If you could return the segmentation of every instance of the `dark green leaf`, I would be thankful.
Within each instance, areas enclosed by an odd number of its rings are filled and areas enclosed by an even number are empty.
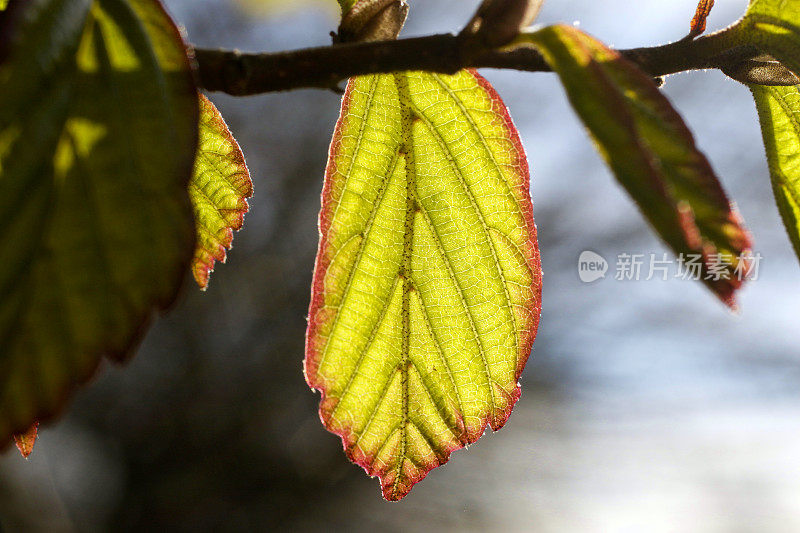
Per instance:
[[[0,446],[10,441],[12,434],[26,431],[34,420],[54,416],[75,386],[89,379],[104,354],[121,361],[128,356],[155,311],[172,303],[192,257],[194,228],[187,186],[196,150],[198,113],[197,94],[180,34],[157,0],[21,0],[23,15],[12,36],[12,54],[0,68],[0,256],[0,440]]]

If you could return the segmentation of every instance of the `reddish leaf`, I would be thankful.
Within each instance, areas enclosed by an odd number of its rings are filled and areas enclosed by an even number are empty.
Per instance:
[[[570,26],[558,25],[519,37],[519,43],[534,43],[559,75],[574,108],[586,125],[601,152],[621,183],[639,205],[644,215],[663,239],[677,254],[702,263],[701,280],[728,306],[735,308],[735,294],[749,271],[750,237],[737,211],[728,198],[705,155],[697,147],[693,136],[681,117],[647,75],[601,42]]]
[[[24,433],[14,435],[14,440],[16,445],[23,457],[27,459],[32,452],[37,439],[39,422],[37,421]]]

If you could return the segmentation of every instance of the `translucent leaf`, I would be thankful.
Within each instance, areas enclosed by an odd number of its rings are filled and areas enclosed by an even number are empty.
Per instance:
[[[735,37],[739,45],[751,44],[781,61],[786,67],[796,74],[800,74],[800,0],[753,0],[750,5],[744,18],[737,24],[736,29],[731,35]]]
[[[529,192],[529,175],[523,148],[506,108],[488,82],[470,70],[451,76],[415,72],[361,77],[349,81],[330,151],[320,218],[321,239],[312,289],[305,368],[308,383],[323,393],[319,411],[326,428],[341,436],[347,456],[373,476],[380,476],[385,499],[399,500],[431,470],[447,461],[451,452],[479,439],[488,425],[496,430],[503,426],[520,394],[518,380],[530,352],[540,313],[541,268]]]
[[[775,198],[781,215],[796,253],[800,259],[800,90],[796,87],[771,87],[752,85],[751,89],[754,95],[761,123]]]
[[[207,287],[210,274],[213,270],[215,261],[226,262],[226,250],[232,247],[233,231],[242,228],[244,216],[249,207],[246,199],[252,196],[253,185],[241,150],[215,106],[204,96],[200,95],[200,141],[193,175],[189,185],[189,190],[194,211],[197,234],[197,240],[192,267],[194,278],[203,289]]]
[[[0,446],[10,442],[12,434],[26,431],[34,420],[55,416],[73,389],[94,374],[103,354],[122,362],[142,335],[154,312],[172,303],[192,258],[194,227],[187,188],[196,151],[198,111],[197,97],[185,49],[177,29],[156,0],[11,0],[25,3],[21,24],[14,28],[12,56],[0,67],[0,251],[0,433]]]
[[[650,79],[631,63],[598,41],[570,26],[552,26],[520,38],[520,43],[534,43],[560,77],[570,101],[593,137],[601,154],[657,232],[676,253],[701,257],[703,264],[702,278],[708,287],[729,306],[735,307],[734,295],[748,269],[745,264],[750,248],[750,238],[706,158],[697,148],[692,135],[679,115]]]

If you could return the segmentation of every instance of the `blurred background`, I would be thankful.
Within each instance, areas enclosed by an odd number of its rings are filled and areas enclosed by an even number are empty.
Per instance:
[[[305,385],[301,368],[309,288],[318,235],[316,221],[327,150],[340,99],[331,91],[307,90],[240,99],[212,94],[243,148],[255,182],[255,198],[226,265],[219,265],[205,294],[188,282],[183,300],[153,327],[134,360],[124,368],[106,365],[90,385],[79,392],[62,420],[44,428],[28,462],[12,449],[0,457],[0,523],[6,531],[240,531],[285,530],[480,531],[796,531],[800,529],[800,332],[797,322],[800,271],[774,205],[754,105],[747,89],[712,71],[670,77],[663,89],[687,120],[753,232],[762,259],[758,279],[741,291],[739,315],[728,312],[700,283],[680,280],[615,281],[615,256],[666,252],[597,156],[553,75],[483,70],[503,96],[519,128],[531,164],[534,207],[544,265],[543,316],[533,355],[522,378],[523,395],[504,429],[455,454],[399,503],[383,502],[376,482],[346,460],[338,438],[324,431],[316,412],[318,397]],[[166,0],[171,11],[195,45],[273,51],[328,44],[339,15],[335,0]],[[619,48],[663,43],[686,35],[697,0],[552,0],[545,4],[539,23],[569,22]],[[473,13],[478,0],[413,0],[404,36],[458,31]],[[607,278],[585,285],[578,278],[577,259],[583,250],[594,250],[612,263]],[[711,31],[728,25],[744,11],[747,0],[718,0],[709,22]]]

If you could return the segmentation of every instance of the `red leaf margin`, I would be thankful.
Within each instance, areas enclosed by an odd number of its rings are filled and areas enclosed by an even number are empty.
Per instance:
[[[201,116],[207,112],[211,117],[209,121],[212,127],[225,136],[232,148],[231,153],[227,156],[239,169],[231,183],[239,195],[237,209],[217,209],[228,224],[217,237],[219,244],[215,249],[209,249],[200,245],[199,239],[192,262],[191,269],[195,280],[202,290],[206,289],[215,266],[215,260],[225,264],[227,257],[227,250],[232,249],[233,232],[242,229],[245,214],[249,212],[249,205],[247,199],[253,196],[253,182],[242,151],[239,145],[221,114],[214,104],[203,93],[198,93],[200,102]]]
[[[308,319],[304,365],[305,380],[311,388],[321,393],[318,412],[321,421],[327,430],[341,438],[344,451],[349,460],[359,466],[370,476],[380,478],[383,498],[389,501],[399,501],[409,493],[415,484],[424,479],[431,470],[446,463],[451,453],[477,441],[484,433],[488,425],[495,432],[504,426],[521,394],[521,387],[519,383],[511,395],[506,410],[493,417],[489,412],[483,417],[479,430],[471,433],[465,432],[462,425],[461,446],[447,452],[417,471],[417,475],[411,478],[405,483],[395,484],[389,473],[374,466],[375,458],[363,453],[356,454],[356,449],[352,445],[354,433],[349,429],[335,430],[330,423],[329,401],[326,395],[327,385],[318,373],[322,345],[317,335],[317,331],[329,311],[324,307],[324,279],[330,264],[328,236],[332,225],[336,194],[342,193],[334,189],[334,177],[337,172],[335,157],[342,140],[345,117],[349,108],[353,89],[353,78],[347,84],[331,143],[321,196],[321,208],[318,221],[320,240],[314,268]],[[525,306],[528,311],[528,321],[524,330],[528,334],[521,340],[514,380],[518,381],[531,354],[541,315],[542,277],[541,257],[539,252],[536,226],[533,216],[533,206],[530,193],[530,173],[527,157],[517,129],[504,102],[491,84],[474,69],[467,69],[492,102],[492,111],[501,121],[514,150],[515,158],[514,167],[518,169],[518,181],[510,185],[522,210],[528,237],[527,248],[529,265],[534,275],[531,286],[532,296]]]

